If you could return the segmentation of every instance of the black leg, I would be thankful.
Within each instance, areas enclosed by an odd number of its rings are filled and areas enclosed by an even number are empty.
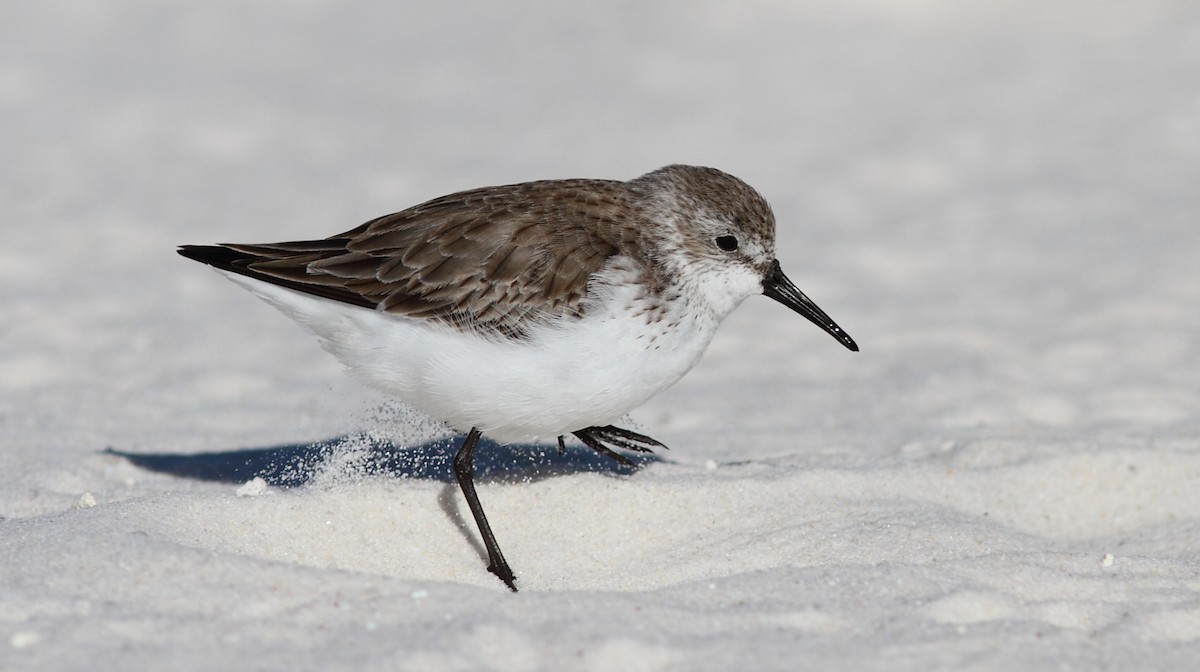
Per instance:
[[[506,584],[514,592],[518,591],[514,582],[515,578],[511,569],[503,556],[485,515],[474,486],[473,477],[473,465],[475,449],[481,434],[476,428],[472,428],[454,458],[453,463],[455,475],[476,523],[488,554],[489,565],[488,570]]]

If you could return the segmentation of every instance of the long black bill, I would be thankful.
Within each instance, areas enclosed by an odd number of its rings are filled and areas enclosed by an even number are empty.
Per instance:
[[[835,338],[851,351],[859,351],[858,347],[854,340],[847,334],[809,298],[795,286],[783,272],[777,259],[763,280],[763,294],[779,302],[805,317]]]

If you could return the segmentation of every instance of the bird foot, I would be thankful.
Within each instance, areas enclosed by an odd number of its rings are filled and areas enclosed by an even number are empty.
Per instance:
[[[603,456],[609,457],[626,466],[634,466],[633,462],[623,455],[614,451],[614,448],[645,453],[652,453],[655,448],[668,449],[665,445],[650,437],[610,425],[589,427],[572,433],[586,445]],[[563,440],[559,436],[560,446]]]

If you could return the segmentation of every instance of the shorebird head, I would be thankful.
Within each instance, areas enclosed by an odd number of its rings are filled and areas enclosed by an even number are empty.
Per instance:
[[[766,200],[754,189],[738,178],[713,168],[679,165],[671,165],[643,176],[634,181],[650,185],[652,207],[660,209],[658,220],[665,224],[672,239],[673,254],[679,261],[673,270],[682,276],[680,282],[690,285],[722,319],[747,297],[761,293],[783,304],[808,319],[852,351],[858,351],[858,345],[784,274],[775,254],[775,218]]]

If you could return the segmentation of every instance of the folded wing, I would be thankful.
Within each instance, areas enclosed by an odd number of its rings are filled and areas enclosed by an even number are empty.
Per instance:
[[[251,245],[181,246],[179,253],[212,266],[329,299],[410,317],[430,319],[517,338],[538,318],[581,314],[590,276],[624,245],[614,225],[621,212],[628,212],[628,194],[619,182],[562,180],[519,184],[455,193],[368,222],[348,232],[320,240]]]

